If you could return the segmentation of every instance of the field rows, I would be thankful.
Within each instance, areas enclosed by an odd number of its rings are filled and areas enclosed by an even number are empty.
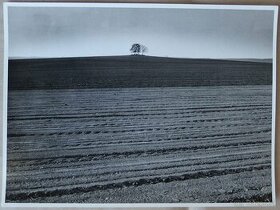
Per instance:
[[[10,91],[8,117],[8,151],[7,202],[89,202],[93,203],[104,202],[226,202],[271,201],[271,86],[229,86],[228,87],[160,88],[102,89],[65,90],[32,90]]]

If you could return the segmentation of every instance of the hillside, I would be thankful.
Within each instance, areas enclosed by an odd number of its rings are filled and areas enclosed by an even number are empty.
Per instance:
[[[112,88],[135,87],[176,87],[199,86],[230,85],[267,85],[272,84],[272,64],[265,62],[239,61],[227,60],[197,59],[164,58],[160,57],[140,56],[110,56],[108,57],[63,58],[45,59],[27,59],[9,60],[9,89],[57,89],[80,88]]]

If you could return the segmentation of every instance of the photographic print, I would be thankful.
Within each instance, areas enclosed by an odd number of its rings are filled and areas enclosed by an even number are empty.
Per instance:
[[[53,203],[68,204],[163,204],[187,206],[191,204],[216,204],[233,205],[274,204],[274,152],[276,49],[276,31],[278,7],[274,6],[189,5],[155,4],[8,3],[4,7],[5,20],[6,96],[7,103],[6,118],[7,131],[4,135],[6,150],[4,155],[5,175],[5,204],[49,204]]]

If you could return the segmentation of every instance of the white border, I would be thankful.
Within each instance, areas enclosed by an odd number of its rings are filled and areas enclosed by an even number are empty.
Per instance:
[[[2,127],[2,132],[3,136],[2,147],[3,147],[2,154],[3,161],[2,166],[2,187],[1,202],[2,206],[5,201],[6,193],[6,178],[7,166],[6,168],[7,162],[7,112],[7,105],[8,85],[8,17],[8,7],[5,5],[3,5],[4,33],[4,56],[3,83],[3,101],[3,111],[2,120],[3,118]]]
[[[107,8],[149,8],[182,9],[216,9],[239,10],[270,10],[275,11],[278,6],[264,5],[218,5],[210,4],[212,5],[200,4],[172,4],[150,3],[93,3],[95,2],[89,3],[51,3],[31,2],[5,2],[3,3],[4,7],[75,7],[79,8],[84,7]]]
[[[3,165],[1,206],[4,207],[76,207],[82,208],[95,207],[263,207],[274,206],[276,205],[275,184],[275,151],[276,111],[276,72],[277,30],[278,6],[250,5],[220,5],[186,4],[166,4],[132,3],[37,3],[39,2],[34,3],[4,2],[3,5],[4,27],[4,62],[3,95],[3,152]],[[271,156],[272,172],[272,202],[266,203],[121,203],[99,204],[61,203],[5,203],[6,184],[7,140],[7,114],[8,76],[8,7],[85,7],[108,8],[154,8],[177,9],[207,9],[240,10],[269,10],[274,12],[273,46],[273,71],[272,94],[272,152]]]
[[[273,28],[274,26],[273,35],[273,67],[272,96],[272,129],[271,133],[272,137],[271,154],[271,163],[272,169],[271,173],[272,179],[272,201],[276,206],[276,192],[275,179],[276,175],[275,168],[275,150],[276,122],[276,103],[277,97],[276,99],[277,91],[277,60],[276,62],[277,56],[277,36],[278,16],[278,7],[276,7],[274,11],[274,19]]]

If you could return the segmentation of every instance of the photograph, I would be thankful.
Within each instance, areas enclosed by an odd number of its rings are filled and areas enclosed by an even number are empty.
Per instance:
[[[4,204],[134,204],[184,206],[191,204],[252,205],[269,205],[275,203],[274,162],[276,75],[276,40],[278,6],[240,5],[211,5],[120,3],[4,3],[5,61],[5,95],[7,104],[4,137]]]

